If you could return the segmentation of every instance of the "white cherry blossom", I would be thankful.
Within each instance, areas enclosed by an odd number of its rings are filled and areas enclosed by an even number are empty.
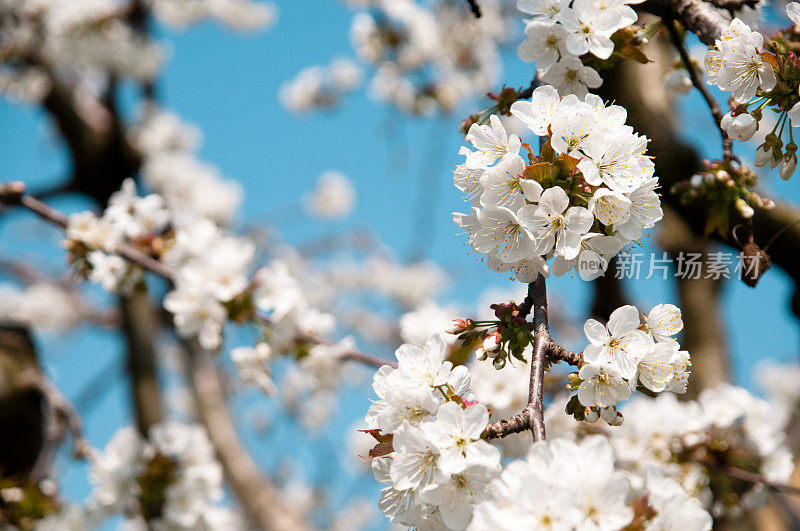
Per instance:
[[[639,329],[640,324],[639,311],[633,306],[627,305],[617,309],[611,314],[607,326],[593,319],[588,320],[584,327],[584,331],[591,344],[584,350],[584,359],[592,364],[608,366],[610,371],[617,373],[623,378],[630,379],[636,374],[637,365],[649,350],[652,343],[650,337]]]
[[[559,187],[554,187],[546,190],[542,193],[538,206],[530,205],[521,208],[519,212],[520,221],[533,237],[536,244],[536,254],[546,254],[555,247],[556,253],[569,261],[579,255],[581,238],[591,227],[593,220],[591,213],[583,207],[569,207],[569,199],[563,189]]]

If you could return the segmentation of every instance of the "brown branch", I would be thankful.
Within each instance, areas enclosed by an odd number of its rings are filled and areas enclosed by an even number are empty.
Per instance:
[[[301,531],[310,529],[309,525],[284,502],[278,489],[264,476],[236,433],[236,429],[227,407],[222,385],[216,368],[210,355],[194,340],[184,340],[183,344],[189,361],[191,383],[201,421],[206,429],[231,487],[249,518],[261,529],[285,531]]]
[[[612,272],[617,270],[618,258],[614,257],[609,262],[606,273],[591,282],[592,286],[593,296],[590,312],[591,316],[600,321],[608,321],[612,312],[616,309],[629,303],[628,295],[626,295],[622,279]]]
[[[531,429],[534,441],[540,441],[545,439],[543,392],[544,374],[547,363],[546,356],[547,350],[551,342],[548,323],[546,283],[545,277],[539,274],[534,282],[529,285],[529,295],[532,292],[534,320],[534,334],[528,402],[526,409],[530,418]]]
[[[572,366],[579,366],[582,360],[582,354],[570,351],[551,340],[547,352],[547,358],[551,363],[564,362]]]
[[[736,11],[745,7],[756,8],[760,2],[760,0],[705,0],[709,3],[718,8],[726,10],[732,15]]]
[[[707,277],[708,269],[707,251],[709,242],[703,238],[696,235],[688,225],[670,207],[664,206],[664,217],[658,226],[657,242],[660,247],[667,251],[673,260],[682,255],[693,253],[701,255],[701,260],[697,275],[689,274],[676,275],[675,281],[677,285],[679,304],[682,311],[685,325],[681,339],[682,347],[692,354],[693,375],[689,380],[687,397],[696,398],[702,389],[716,387],[730,380],[730,361],[727,346],[724,316],[721,313],[721,297],[725,279]]]
[[[707,88],[706,84],[698,72],[689,55],[682,38],[674,21],[665,20],[664,23],[667,28],[672,44],[676,49],[695,89],[699,91],[704,99],[716,123],[722,137],[723,157],[725,161],[733,160],[732,142],[727,132],[722,126],[723,114],[719,104],[710,93]]]
[[[688,30],[696,34],[703,43],[710,46],[715,44],[715,40],[719,37],[723,29],[729,25],[731,19],[730,14],[715,7],[710,3],[703,0],[647,0],[635,8],[639,11],[652,14],[660,17],[666,21],[677,20]]]
[[[800,496],[800,487],[788,484],[774,482],[766,479],[763,475],[733,466],[725,465],[713,460],[708,459],[698,460],[698,463],[718,470],[732,477],[756,484],[761,484],[773,491],[786,493]]]
[[[47,414],[41,389],[37,386],[41,373],[36,348],[27,329],[14,326],[0,326],[0,373],[2,380],[0,387],[0,468],[0,478],[11,477],[28,477],[37,466],[44,447],[44,428],[47,424]]]
[[[547,355],[554,345],[549,332],[547,309],[546,280],[540,273],[534,282],[528,285],[528,297],[532,302],[532,307],[534,315],[534,334],[533,338],[528,403],[522,412],[509,419],[503,419],[489,424],[485,430],[483,435],[485,439],[499,438],[528,429],[532,432],[534,441],[541,441],[546,439],[544,420],[543,390],[544,386],[544,373],[549,363]],[[557,353],[567,359],[571,358],[569,351],[562,349]]]
[[[119,295],[118,305],[122,318],[122,329],[124,333],[126,345],[126,366],[130,379],[131,387],[130,391],[137,428],[142,435],[146,437],[151,426],[160,423],[163,417],[161,393],[158,380],[157,357],[155,343],[158,319],[145,287],[138,287],[129,295]]]

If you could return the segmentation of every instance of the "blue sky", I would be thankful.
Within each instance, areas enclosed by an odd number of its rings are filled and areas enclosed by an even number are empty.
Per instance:
[[[351,13],[341,3],[330,0],[281,0],[278,24],[268,33],[242,36],[207,24],[178,34],[159,30],[169,41],[170,57],[157,89],[165,107],[201,128],[206,138],[200,157],[218,166],[226,177],[239,180],[246,190],[242,222],[268,219],[290,243],[357,226],[367,226],[403,261],[419,251],[446,269],[453,279],[443,299],[470,307],[488,286],[509,286],[508,276],[489,271],[465,246],[451,220],[451,211],[467,208],[451,181],[450,169],[459,162],[457,124],[473,107],[439,120],[406,118],[369,100],[363,92],[355,93],[336,111],[298,118],[285,111],[278,102],[278,87],[307,65],[325,64],[338,55],[350,55],[348,32]],[[726,281],[723,299],[737,381],[747,386],[754,362],[766,358],[797,362],[800,338],[796,319],[788,312],[792,284],[779,269],[773,268],[754,291],[737,281]],[[0,174],[3,180],[20,179],[36,186],[56,182],[66,171],[64,152],[39,110],[0,101]],[[64,338],[39,338],[45,363],[67,395],[74,399],[89,377],[120,357],[122,346],[117,335],[108,331],[83,331]],[[338,169],[354,181],[359,199],[355,213],[345,221],[332,225],[312,221],[290,208],[275,207],[294,204],[322,171]],[[0,221],[0,254],[5,255],[45,254],[56,271],[63,263],[56,232],[41,228],[27,217],[13,215]],[[118,427],[130,421],[124,378],[87,414],[87,432],[94,445],[102,446]],[[717,133],[705,134],[713,124],[699,98],[692,96],[681,107],[689,138],[700,143],[709,157],[718,156]],[[553,304],[570,302],[567,314],[583,321],[589,296],[581,279],[566,277],[548,282]],[[659,302],[677,302],[670,282],[646,280],[628,283],[628,289],[644,310]],[[363,389],[343,402],[346,407],[336,413],[342,420],[329,436],[335,442],[368,407]],[[257,456],[268,463],[276,445],[294,440],[296,430],[289,427],[267,445],[251,432],[246,435]],[[62,463],[68,498],[77,499],[86,492],[85,468],[72,466]],[[510,55],[504,81],[513,87],[528,84],[533,69]],[[771,175],[764,180],[774,196],[799,202],[798,178],[785,184]],[[66,197],[55,204],[72,211],[88,204]],[[369,479],[342,492],[376,492]],[[417,230],[420,214],[430,221],[424,234]],[[323,479],[324,469],[304,471],[312,479]],[[328,440],[316,441],[309,451],[329,447]],[[740,150],[746,161],[753,151]],[[252,405],[255,397],[242,399]],[[30,242],[22,244],[20,233]]]

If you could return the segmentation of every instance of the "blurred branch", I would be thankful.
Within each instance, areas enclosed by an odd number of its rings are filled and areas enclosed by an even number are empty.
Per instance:
[[[664,207],[664,217],[659,225],[658,242],[675,260],[681,253],[698,253],[702,256],[696,278],[687,278],[691,275],[676,274],[679,302],[685,325],[681,341],[682,347],[690,352],[692,357],[692,376],[689,380],[687,396],[696,397],[702,389],[716,387],[730,380],[730,361],[726,344],[726,336],[720,298],[724,279],[706,278],[707,270],[707,241],[697,236],[683,219],[678,216],[670,207]]]
[[[126,365],[131,381],[131,394],[137,428],[142,435],[146,437],[151,426],[162,421],[162,402],[158,377],[155,342],[156,332],[159,328],[158,316],[144,287],[138,287],[129,295],[120,295],[118,301],[119,310],[122,316],[122,329],[124,333],[126,345]]]
[[[222,385],[217,370],[209,353],[200,347],[199,343],[194,340],[184,340],[183,344],[187,354],[190,372],[190,378],[200,418],[207,431],[225,472],[232,490],[248,516],[260,529],[284,531],[302,531],[310,528],[306,521],[292,510],[282,498],[281,493],[263,474],[239,438],[227,407]]]
[[[43,449],[45,440],[44,433],[45,419],[44,396],[38,384],[41,374],[36,349],[27,330],[19,327],[0,326],[0,434],[0,477],[21,476],[28,476],[35,468]]]
[[[89,456],[92,448],[89,442],[83,435],[82,420],[75,407],[49,379],[40,374],[35,386],[41,393],[47,406],[48,416],[43,446],[31,475],[34,480],[40,480],[48,477],[57,450],[68,434],[72,437],[73,443],[72,456],[76,459],[84,459]]]
[[[606,273],[591,282],[593,293],[592,304],[590,310],[590,315],[594,318],[604,322],[608,320],[612,312],[616,309],[629,303],[628,298],[625,293],[622,279],[615,275],[617,259],[615,256],[609,263]]]

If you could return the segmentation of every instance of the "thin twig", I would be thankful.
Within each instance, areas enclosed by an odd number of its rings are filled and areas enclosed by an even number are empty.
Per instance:
[[[734,159],[734,155],[732,149],[732,141],[721,124],[723,117],[722,111],[717,101],[713,98],[691,60],[682,38],[677,28],[675,20],[665,20],[665,25],[669,33],[671,41],[678,52],[693,85],[702,95],[716,123],[722,137],[723,157],[726,162]]]
[[[9,183],[0,183],[0,204],[11,206],[20,206],[35,213],[44,219],[66,229],[67,218],[64,214],[41,201],[25,194],[25,184],[20,182],[11,182]],[[172,282],[175,282],[176,275],[174,271],[157,260],[145,254],[134,247],[127,244],[119,244],[114,252],[120,256]],[[396,367],[396,362],[355,350],[351,350],[341,355],[342,359],[363,363],[370,366],[379,367],[386,365]],[[316,344],[331,344],[328,340],[306,335],[298,332],[296,340]],[[266,317],[256,313],[255,318],[265,324],[270,325],[271,321]]]
[[[503,419],[489,424],[485,430],[483,435],[485,439],[501,438],[513,433],[517,433],[530,429],[533,435],[534,442],[545,440],[544,409],[543,397],[544,393],[544,376],[546,368],[549,362],[547,354],[553,350],[554,344],[549,332],[547,308],[546,282],[545,277],[539,274],[534,282],[529,284],[526,300],[530,299],[534,316],[534,335],[533,339],[528,403],[522,412],[508,419]],[[560,347],[556,354],[563,357],[565,361],[573,359],[576,355]]]

